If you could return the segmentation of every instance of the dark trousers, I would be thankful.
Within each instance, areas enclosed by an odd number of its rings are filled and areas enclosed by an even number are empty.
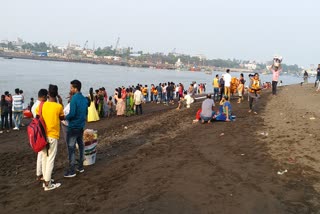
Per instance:
[[[252,93],[249,93],[249,97],[248,95],[249,101],[249,106],[250,110],[257,111],[258,102],[260,97],[260,95]],[[254,106],[253,103],[253,102],[255,102]]]
[[[224,95],[224,86],[225,85],[221,86],[220,91],[220,101]]]
[[[142,113],[142,104],[138,105],[136,105],[136,115],[138,115],[138,108],[140,112],[141,115]]]
[[[9,129],[8,118],[8,113],[3,113],[1,116],[1,129],[7,129],[8,130]]]
[[[68,129],[67,132],[67,143],[69,162],[69,168],[70,172],[74,173],[75,169],[76,160],[75,156],[76,144],[78,144],[79,150],[79,158],[78,167],[81,169],[83,167],[84,155],[84,150],[83,133],[83,129]]]
[[[316,78],[314,87],[316,87],[317,83],[317,81],[320,81],[320,76],[317,76]],[[319,84],[320,84],[320,83],[319,82]]]
[[[12,110],[9,110],[9,128],[13,128],[13,117],[12,119],[13,114]]]
[[[277,84],[278,82],[276,81],[272,81],[272,94],[275,95],[276,95],[277,88]]]

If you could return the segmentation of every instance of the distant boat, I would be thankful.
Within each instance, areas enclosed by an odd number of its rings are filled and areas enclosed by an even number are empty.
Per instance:
[[[202,70],[198,67],[194,66],[188,69],[193,72],[196,71],[200,71]]]
[[[4,57],[4,59],[13,59],[13,57]]]
[[[212,71],[205,71],[205,74],[207,74],[211,75],[212,73]]]

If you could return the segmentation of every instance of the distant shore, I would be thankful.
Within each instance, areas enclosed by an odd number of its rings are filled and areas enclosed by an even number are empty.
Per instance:
[[[0,52],[0,57],[8,59],[14,59],[14,58],[18,59],[37,60],[48,61],[65,62],[80,63],[97,64],[114,65],[131,67],[146,68],[164,69],[171,70],[176,70],[176,67],[172,65],[168,64],[164,64],[144,63],[130,63],[126,61],[117,61],[108,59],[92,58],[78,58],[80,59],[72,58],[55,57],[41,56],[33,55],[29,54],[25,54],[13,52]],[[247,73],[258,72],[260,73],[262,71],[257,71],[241,68],[232,68],[212,67],[208,67],[208,66],[203,68],[203,70],[225,71],[227,69],[231,69],[232,71],[239,72]],[[190,71],[193,72],[204,72],[201,70],[199,71]]]

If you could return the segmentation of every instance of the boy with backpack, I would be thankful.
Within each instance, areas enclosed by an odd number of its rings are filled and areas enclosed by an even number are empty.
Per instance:
[[[36,110],[39,106],[41,102],[46,102],[47,100],[48,93],[47,89],[40,89],[38,93],[38,100],[35,102],[31,108],[31,112],[32,112],[34,118],[36,118],[37,114],[36,115]],[[38,152],[37,155],[36,172],[37,180],[39,181],[43,181],[42,166],[42,152]]]
[[[49,97],[48,101],[43,104],[42,109],[42,116],[46,126],[47,146],[41,151],[42,155],[42,169],[44,184],[44,190],[49,191],[58,188],[62,183],[53,183],[51,179],[53,169],[54,165],[54,161],[57,153],[58,140],[60,136],[60,120],[64,120],[65,118],[63,111],[63,107],[62,104],[57,103],[57,98],[61,98],[58,94],[58,87],[55,85],[49,85],[49,92],[48,90]],[[39,110],[40,106],[36,109],[36,113],[39,113],[40,109]]]

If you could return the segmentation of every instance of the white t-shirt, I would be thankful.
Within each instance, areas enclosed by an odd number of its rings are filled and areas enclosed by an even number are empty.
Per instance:
[[[224,75],[225,87],[230,87],[231,85],[231,80],[232,78],[230,74],[229,73],[225,73]]]
[[[70,112],[70,103],[68,103],[63,110],[65,116],[67,116]],[[66,120],[62,120],[64,121],[60,121],[66,126],[68,126],[68,121]]]
[[[189,105],[194,102],[194,100],[189,94],[185,96],[184,99],[186,100],[186,104]]]
[[[38,106],[39,106],[41,102],[38,100],[37,100],[32,107],[31,110],[32,113],[34,118],[36,117],[36,110]]]
[[[136,90],[134,94],[134,101],[135,105],[140,105],[142,102],[142,98],[143,100],[142,94],[140,90]]]

